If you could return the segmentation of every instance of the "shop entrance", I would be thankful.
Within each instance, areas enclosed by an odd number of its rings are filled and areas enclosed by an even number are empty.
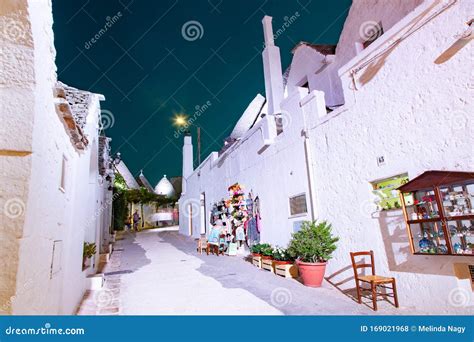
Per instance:
[[[206,234],[206,210],[205,193],[201,193],[200,198],[200,234],[202,235]]]

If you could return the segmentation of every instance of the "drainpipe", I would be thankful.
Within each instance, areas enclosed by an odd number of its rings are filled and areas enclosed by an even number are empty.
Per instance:
[[[309,131],[306,126],[305,112],[303,112],[304,129],[303,132],[304,144],[305,156],[305,160],[307,175],[308,187],[308,191],[310,203],[311,216],[311,220],[314,221],[317,219],[316,206],[316,200],[314,190],[314,186],[315,182],[314,179],[313,162],[311,146],[311,140],[309,135]]]
[[[314,90],[299,102],[303,112],[303,132],[305,156],[305,160],[307,172],[308,186],[308,190],[310,202],[311,216],[312,221],[317,220],[318,216],[316,205],[315,180],[313,164],[313,155],[311,145],[311,140],[309,130],[307,123],[307,114],[317,118],[321,117],[326,114],[326,108],[324,96],[324,92],[315,90]],[[303,108],[309,104],[311,109],[314,107],[315,111],[311,111],[307,113],[308,109]],[[312,105],[309,103],[313,101],[316,102]]]

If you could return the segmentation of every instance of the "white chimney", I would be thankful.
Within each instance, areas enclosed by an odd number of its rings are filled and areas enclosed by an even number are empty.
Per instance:
[[[182,185],[182,194],[186,193],[186,185],[187,179],[193,172],[193,151],[192,138],[189,132],[187,132],[184,138],[183,153]]]
[[[268,16],[265,16],[262,21],[264,30],[265,48],[262,53],[264,69],[264,71],[266,97],[268,104],[268,114],[273,115],[281,113],[280,105],[283,98],[284,91],[283,86],[283,79],[279,47],[274,45],[274,41],[272,25],[272,17]]]

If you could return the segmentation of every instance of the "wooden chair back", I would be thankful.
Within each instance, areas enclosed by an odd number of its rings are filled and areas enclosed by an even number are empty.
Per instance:
[[[371,268],[372,275],[375,275],[375,273],[374,254],[372,250],[369,251],[353,252],[350,253],[351,257],[352,265],[354,272],[355,279],[357,280],[359,275],[358,273],[358,269],[363,268]],[[362,256],[370,256],[370,263],[365,263],[367,262],[357,264],[356,258]]]

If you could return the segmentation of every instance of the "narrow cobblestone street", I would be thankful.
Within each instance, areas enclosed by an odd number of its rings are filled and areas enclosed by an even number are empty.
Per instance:
[[[376,314],[370,308],[364,305],[360,305],[326,282],[318,289],[305,287],[296,280],[285,279],[259,269],[240,257],[230,257],[199,255],[196,251],[194,241],[173,231],[162,231],[155,229],[143,231],[137,234],[126,232],[118,238],[111,259],[103,269],[106,279],[104,290],[97,292],[88,292],[77,314],[166,315],[292,315],[363,314]],[[403,307],[396,309],[386,302],[381,302],[378,314],[420,314],[412,308]]]

